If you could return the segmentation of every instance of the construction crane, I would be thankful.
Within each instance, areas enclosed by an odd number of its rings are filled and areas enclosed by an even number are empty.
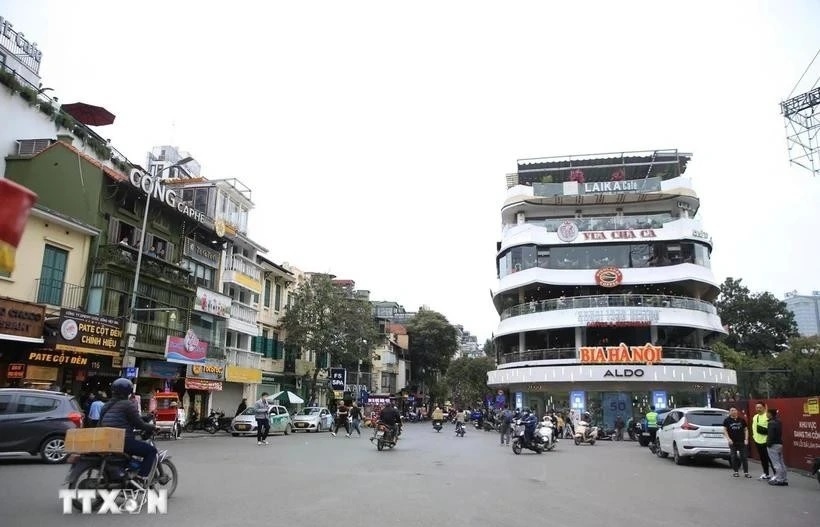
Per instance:
[[[814,175],[820,174],[820,114],[820,75],[809,90],[796,96],[792,96],[820,54],[820,48],[797,82],[786,100],[780,103],[781,111],[785,119],[787,145],[791,164],[797,165],[808,170]]]

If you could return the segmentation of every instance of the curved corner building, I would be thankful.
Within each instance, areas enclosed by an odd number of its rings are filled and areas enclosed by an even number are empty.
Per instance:
[[[619,413],[625,420],[645,413],[651,403],[658,407],[708,404],[716,389],[736,384],[736,372],[724,368],[719,356],[708,347],[724,330],[713,303],[720,290],[710,267],[712,241],[697,217],[699,200],[685,171],[691,155],[670,150],[519,160],[517,173],[507,176],[507,197],[502,208],[502,239],[497,248],[498,288],[492,296],[501,320],[495,335],[498,368],[488,374],[488,386],[509,392],[516,407],[528,406],[541,413],[550,408],[590,411],[596,421],[611,426]]]

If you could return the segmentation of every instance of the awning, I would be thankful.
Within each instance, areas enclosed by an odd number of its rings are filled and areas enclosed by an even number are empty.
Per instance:
[[[30,343],[43,344],[45,339],[41,337],[37,338],[18,336],[14,335],[0,334],[0,340],[8,340],[13,341]]]

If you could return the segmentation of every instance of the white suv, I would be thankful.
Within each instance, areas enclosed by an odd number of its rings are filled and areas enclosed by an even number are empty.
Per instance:
[[[724,434],[723,422],[728,416],[728,411],[716,408],[689,407],[673,409],[667,414],[657,432],[657,456],[665,458],[671,454],[676,464],[681,465],[695,458],[730,459],[730,451],[727,439]]]

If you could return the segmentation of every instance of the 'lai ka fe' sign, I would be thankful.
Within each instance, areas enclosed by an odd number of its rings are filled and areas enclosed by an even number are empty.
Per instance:
[[[653,345],[648,343],[644,346],[633,346],[629,347],[622,342],[619,346],[603,347],[579,347],[581,363],[588,364],[650,364],[662,362],[662,347]]]

